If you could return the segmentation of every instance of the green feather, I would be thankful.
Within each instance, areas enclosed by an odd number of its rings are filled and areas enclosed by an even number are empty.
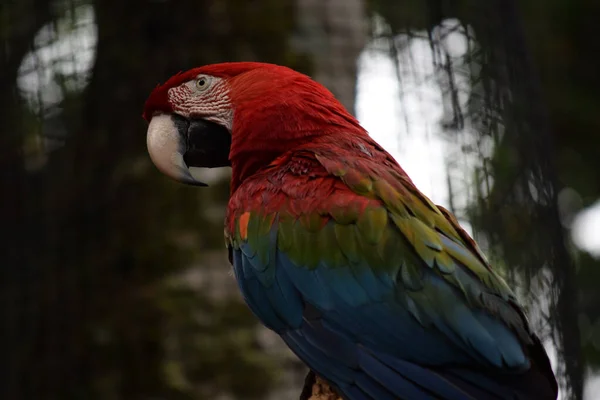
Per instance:
[[[449,283],[464,293],[469,303],[485,307],[479,297],[483,289],[504,298],[514,297],[509,287],[488,265],[484,257],[474,243],[465,238],[455,218],[444,209],[439,208],[415,188],[405,176],[392,169],[386,170],[386,176],[376,176],[369,170],[360,168],[360,164],[349,165],[340,160],[324,156],[316,156],[327,171],[341,178],[354,193],[361,196],[381,200],[383,208],[370,207],[361,214],[353,202],[349,201],[347,206],[331,210],[330,214],[336,222],[334,229],[336,238],[343,253],[350,261],[357,262],[361,259],[373,268],[384,268],[393,276],[400,276],[402,284],[408,289],[418,291],[422,285],[421,270],[425,265],[437,272]],[[441,235],[456,243],[459,249],[444,245]],[[474,289],[471,279],[474,274],[482,285],[480,289]],[[350,229],[356,224],[356,231]]]
[[[381,255],[379,254],[377,245],[371,244],[362,239],[362,236],[359,241],[361,248],[360,254],[362,255],[362,259],[375,271],[387,271],[388,267],[387,260],[382,259]]]
[[[324,260],[325,254],[321,253],[319,249],[318,243],[319,235],[315,233],[308,232],[307,234],[308,238],[304,256],[306,265],[309,269],[316,268],[319,263]]]
[[[291,251],[294,244],[293,235],[293,229],[294,221],[290,218],[280,218],[278,225],[278,247],[283,251],[287,253]]]
[[[359,247],[357,242],[356,227],[354,224],[343,224],[335,223],[333,227],[336,240],[339,247],[347,259],[354,263],[356,263],[360,261]]]
[[[448,253],[444,251],[440,251],[435,257],[435,265],[439,271],[445,274],[449,274],[454,272],[456,268],[455,262]]]
[[[400,273],[404,287],[412,291],[417,291],[423,289],[422,278],[422,272],[419,266],[412,263],[403,262],[400,269]]]
[[[358,218],[360,210],[358,204],[351,203],[346,207],[341,207],[334,209],[330,210],[330,214],[337,223],[342,224],[352,224],[356,222]]]
[[[417,253],[429,267],[433,267],[436,254],[441,250],[441,241],[434,231],[430,229],[421,221],[415,218],[402,218],[392,215],[392,219],[397,227],[402,233]]]
[[[377,248],[380,258],[386,262],[389,274],[395,280],[400,270],[401,265],[403,261],[407,256],[408,252],[410,255],[410,249],[407,245],[406,240],[399,234],[388,227],[388,229],[385,229]]]
[[[270,242],[268,233],[269,233],[272,222],[272,217],[260,215],[252,212],[249,219],[247,231],[248,237],[248,242],[251,248],[255,249],[261,263],[265,268],[269,265]]]
[[[343,175],[342,179],[346,185],[356,193],[364,195],[368,194],[372,191],[373,187],[373,183],[369,176],[362,174],[355,170],[349,170]]]
[[[344,266],[348,264],[348,258],[344,255],[344,251],[336,234],[336,227],[341,226],[334,223],[329,223],[318,233],[317,244],[317,253],[323,256],[323,261],[332,268],[336,268]],[[343,227],[353,227],[351,226],[347,225]]]
[[[301,226],[295,222],[292,228],[292,245],[288,251],[290,256],[293,260],[297,260],[300,265],[306,265],[305,254],[306,256],[306,250],[309,246],[309,242],[310,238],[309,234],[306,230],[302,229],[297,229]]]
[[[356,225],[360,233],[363,240],[370,244],[378,244],[387,226],[388,220],[388,211],[382,207],[376,208],[367,208],[358,219]]]
[[[318,213],[314,212],[312,213],[304,214],[298,219],[303,227],[310,232],[316,232],[320,231],[323,226],[323,217]]]
[[[248,220],[247,229],[247,233],[248,243],[252,249],[257,250],[257,243],[260,237],[260,220],[257,215],[258,214],[251,212]]]

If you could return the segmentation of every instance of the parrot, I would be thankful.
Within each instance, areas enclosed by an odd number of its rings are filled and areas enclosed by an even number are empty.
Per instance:
[[[149,157],[160,172],[186,185],[207,186],[193,175],[190,168],[231,168],[230,196],[225,217],[225,239],[233,272],[245,303],[264,326],[278,334],[295,355],[346,400],[438,399],[451,400],[495,399],[502,400],[549,400],[558,398],[557,382],[546,352],[512,290],[452,214],[426,197],[392,156],[378,144],[327,88],[306,75],[281,65],[257,62],[229,62],[207,65],[180,72],[154,88],[145,103],[142,117],[147,121],[147,146]]]

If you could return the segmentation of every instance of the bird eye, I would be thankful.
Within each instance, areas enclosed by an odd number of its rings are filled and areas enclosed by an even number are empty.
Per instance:
[[[204,91],[209,88],[210,84],[210,80],[209,77],[203,76],[196,79],[196,86],[197,90],[202,91]]]

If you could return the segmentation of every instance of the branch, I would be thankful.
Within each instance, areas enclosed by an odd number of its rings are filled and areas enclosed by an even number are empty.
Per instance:
[[[310,371],[305,379],[305,383],[299,400],[343,400],[324,380],[319,377],[315,375],[313,371]]]

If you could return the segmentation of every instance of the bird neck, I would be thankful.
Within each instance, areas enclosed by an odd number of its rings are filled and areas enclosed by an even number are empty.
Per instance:
[[[348,113],[342,105],[334,99],[325,105],[321,104],[316,98],[311,101],[311,95],[305,95],[302,101],[290,99],[286,101],[280,100],[276,102],[258,105],[253,103],[242,104],[235,109],[232,131],[232,139],[229,157],[232,167],[232,173],[231,194],[246,179],[281,155],[293,149],[324,140],[330,141],[355,136],[369,136],[352,115]]]
[[[286,135],[283,131],[274,139],[253,141],[249,138],[256,135],[249,135],[244,148],[235,148],[233,140],[230,158],[232,167],[231,194],[247,179],[269,165],[275,160],[284,154],[304,149],[311,148],[315,149],[324,146],[329,148],[334,147],[338,144],[342,144],[352,140],[352,136],[369,139],[368,135],[364,129],[359,126],[349,126],[342,129],[338,126],[332,126],[310,131],[304,131],[299,135]]]

